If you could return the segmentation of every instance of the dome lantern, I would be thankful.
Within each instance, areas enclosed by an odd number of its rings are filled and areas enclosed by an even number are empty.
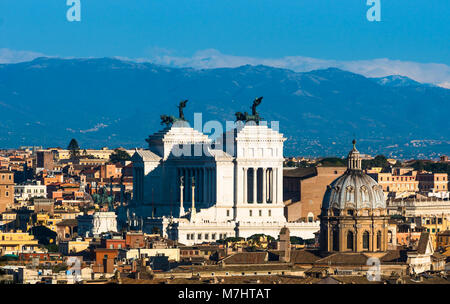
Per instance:
[[[362,160],[361,160],[359,151],[356,148],[356,141],[354,138],[352,142],[353,143],[353,147],[351,151],[349,152],[348,157],[348,161],[347,166],[349,170],[362,170]]]

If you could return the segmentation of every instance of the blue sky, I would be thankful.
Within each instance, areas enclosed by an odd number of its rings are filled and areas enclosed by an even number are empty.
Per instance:
[[[264,63],[269,64],[282,61],[279,66],[300,70],[318,67],[310,62],[319,59],[319,66],[334,65],[370,76],[375,76],[397,72],[423,82],[446,83],[450,86],[450,0],[381,0],[381,22],[370,22],[365,18],[368,7],[365,0],[157,0],[81,0],[81,22],[68,22],[66,18],[66,0],[0,0],[0,62],[15,62],[40,55],[67,57],[104,57],[116,56],[182,66],[188,65],[204,67],[232,66],[242,63]],[[429,73],[439,75],[431,77]]]

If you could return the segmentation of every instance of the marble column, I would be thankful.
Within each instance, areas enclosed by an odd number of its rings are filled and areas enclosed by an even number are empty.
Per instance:
[[[280,168],[277,168],[277,196],[278,194],[276,201],[279,204],[283,204],[283,171],[282,166],[280,170]]]
[[[243,168],[243,203],[248,203],[247,192],[248,194],[248,183],[247,178],[248,170],[247,168]]]
[[[253,169],[253,203],[257,204],[257,168],[253,168],[252,171]]]
[[[273,203],[274,199],[274,194],[273,177],[273,168],[270,168],[269,175],[269,184],[270,198],[269,196],[271,203]]]
[[[266,172],[267,174],[267,168],[262,168],[262,203],[267,203],[267,194],[266,190],[267,186],[266,180],[267,182]]]

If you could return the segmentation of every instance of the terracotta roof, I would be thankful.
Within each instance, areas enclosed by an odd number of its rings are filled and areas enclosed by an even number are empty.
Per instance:
[[[330,276],[327,277],[323,279],[316,283],[319,284],[342,284],[342,282],[332,277],[328,277]]]
[[[315,167],[309,167],[305,168],[287,169],[285,169],[283,171],[283,176],[286,177],[293,177],[304,178],[317,175],[317,172]]]
[[[384,256],[380,258],[380,261],[383,263],[405,263],[407,260],[407,250],[403,249],[399,249],[397,250],[391,250],[387,252]]]
[[[322,258],[318,255],[317,254],[318,252],[307,250],[292,250],[291,253],[290,261],[295,264],[312,264]]]
[[[429,232],[422,232],[421,234],[417,248],[417,252],[420,254],[425,254],[426,250],[429,240],[430,235]]]
[[[78,224],[77,220],[75,219],[68,219],[64,220],[56,224],[56,226],[77,226]]]
[[[444,230],[446,231],[439,232],[438,235],[441,236],[450,236],[450,230]]]
[[[226,264],[261,264],[265,263],[268,259],[268,253],[266,252],[239,252],[241,253],[236,253],[230,256],[223,259],[222,261]]]
[[[366,264],[368,257],[365,255],[361,253],[336,253],[321,259],[318,260],[313,264],[318,265],[366,265]]]

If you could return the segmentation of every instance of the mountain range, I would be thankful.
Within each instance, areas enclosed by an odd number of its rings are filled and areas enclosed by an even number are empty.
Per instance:
[[[234,112],[251,112],[250,107],[255,97],[264,96],[258,111],[266,121],[279,121],[280,132],[286,137],[285,155],[327,156],[344,156],[351,147],[351,140],[356,137],[360,152],[374,155],[381,154],[403,158],[436,157],[450,152],[450,125],[448,117],[450,110],[450,90],[428,84],[423,84],[403,76],[393,75],[380,78],[367,78],[361,75],[333,68],[300,73],[274,67],[245,65],[237,68],[198,69],[169,67],[147,63],[139,63],[111,58],[67,59],[41,57],[29,62],[0,65],[0,149],[22,146],[66,147],[71,138],[76,138],[82,148],[116,147],[121,146],[128,148],[146,147],[145,138],[162,128],[160,121],[161,114],[178,116],[177,106],[180,100],[189,99],[184,115],[192,124],[194,112],[202,112],[203,123],[214,119],[224,123],[235,119]]]

